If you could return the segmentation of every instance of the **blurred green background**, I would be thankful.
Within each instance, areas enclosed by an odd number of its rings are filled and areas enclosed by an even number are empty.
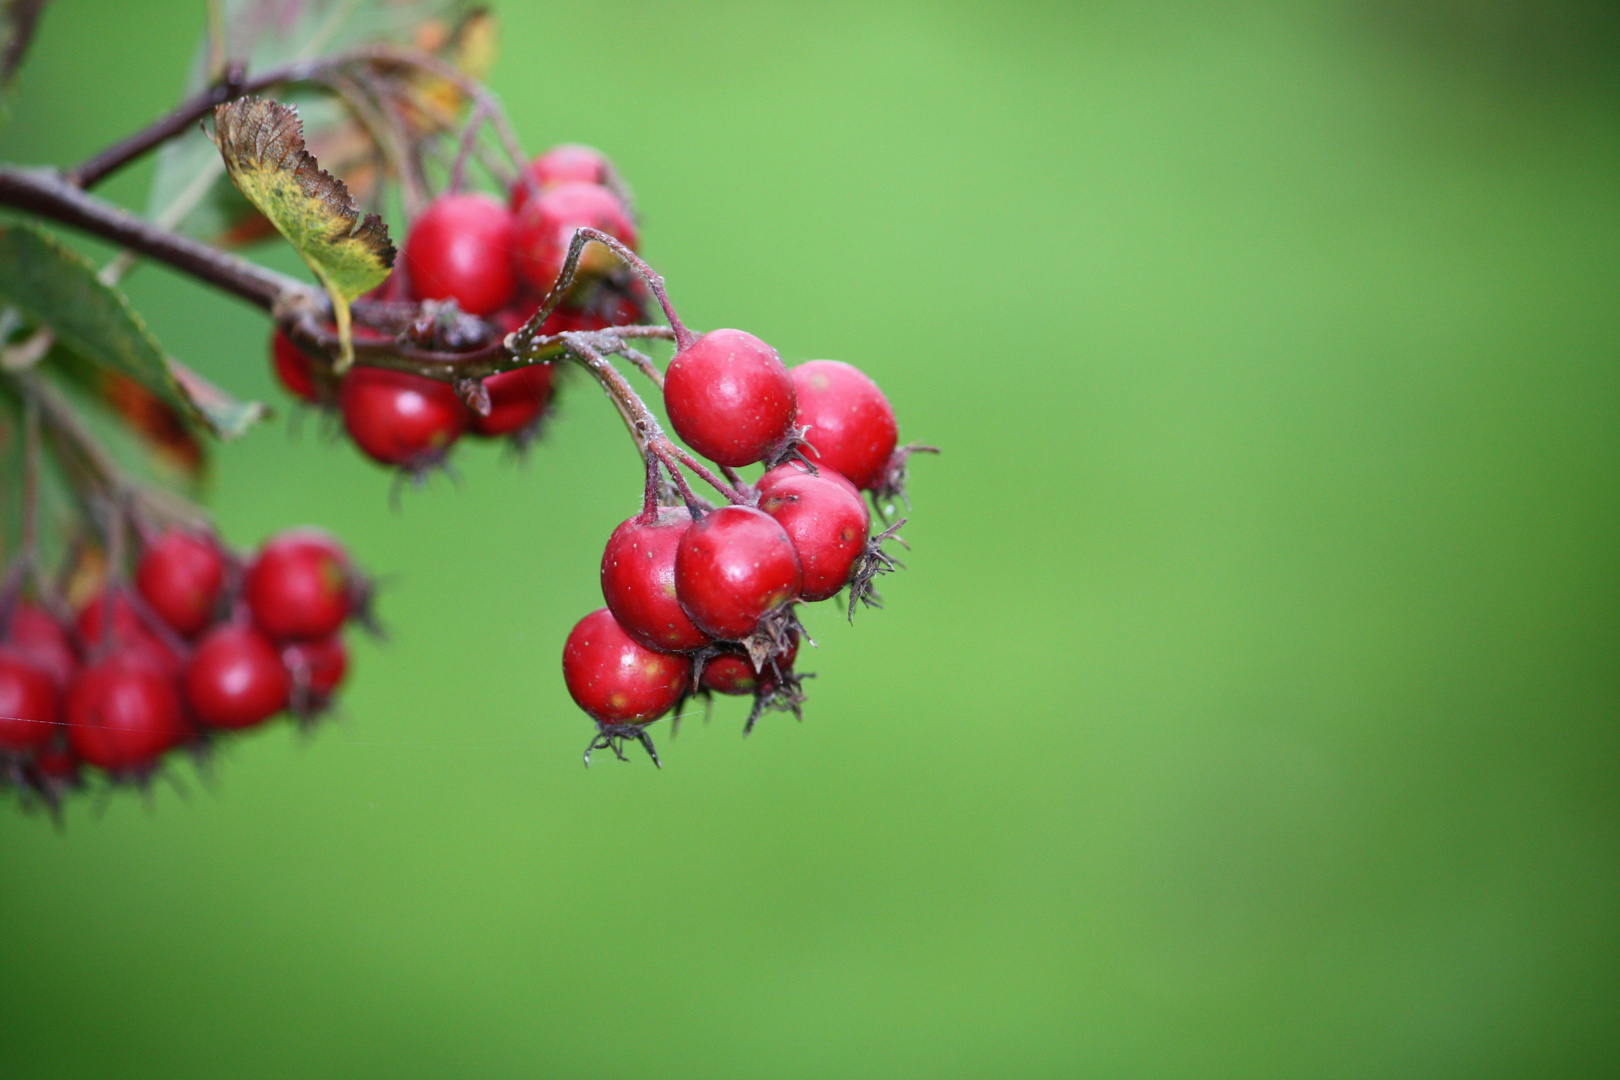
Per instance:
[[[485,446],[459,448],[460,487],[441,480],[388,509],[388,477],[347,448],[277,422],[222,450],[208,504],[237,545],[299,521],[324,523],[393,584],[381,604],[393,641],[361,646],[342,721],[306,741],[285,728],[236,743],[205,784],[71,807],[63,834],[42,818],[0,812],[0,1073],[7,1077],[1543,1077],[1617,1074],[1620,999],[1620,34],[1606,5],[1349,1],[1305,4],[508,4],[494,81],[531,149],[570,139],[602,145],[637,187],[646,248],[691,324],[753,329],[794,361],[826,355],[858,363],[885,387],[908,437],[946,448],[915,466],[909,567],[852,629],[830,608],[809,611],[816,679],[803,725],[773,715],[744,743],[738,701],[662,740],[665,765],[578,762],[591,728],[565,694],[557,660],[568,628],[600,601],[595,569],[607,532],[636,507],[640,474],[616,418],[583,381],[526,467]],[[202,24],[201,4],[61,1],[46,13],[0,159],[76,162],[173,103]],[[129,285],[169,349],[238,393],[274,400],[259,314],[151,269]],[[107,188],[141,206],[147,166]]]

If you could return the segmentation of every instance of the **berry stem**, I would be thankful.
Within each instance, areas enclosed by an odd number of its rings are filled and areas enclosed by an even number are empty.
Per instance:
[[[479,102],[472,111],[465,125],[451,169],[447,192],[451,194],[459,193],[464,185],[467,165],[476,145],[480,128],[487,115],[484,102]]]
[[[674,333],[677,350],[689,347],[696,338],[681,321],[668,296],[664,278],[634,252],[615,237],[596,229],[584,228],[577,231],[570,247],[569,263],[577,264],[577,252],[583,249],[585,241],[595,241],[607,247],[622,259],[648,286],[658,300]]]
[[[655,443],[652,448],[654,456],[662,462],[693,519],[698,521],[710,507],[693,492],[670,452],[673,446],[665,438],[660,445]]]
[[[646,471],[643,505],[641,512],[636,519],[639,524],[650,525],[655,521],[660,503],[661,488],[659,467],[655,458],[651,454],[644,455]]]
[[[669,323],[678,349],[686,349],[696,338],[680,320],[668,297],[663,278],[620,241],[608,234],[596,229],[580,228],[575,231],[559,274],[538,310],[514,335],[513,352],[521,352],[526,342],[540,336],[541,327],[567,295],[574,282],[580,257],[586,243],[594,241],[607,247],[620,257],[648,286],[659,301]]]
[[[113,583],[122,580],[123,571],[125,532],[118,494],[114,493],[100,508],[105,519],[103,527],[106,543],[108,581],[101,591],[102,613],[100,642],[85,642],[86,649],[104,655],[112,650],[115,640],[115,608],[119,588]]]
[[[334,56],[329,62],[336,65],[358,61],[389,63],[419,68],[451,83],[484,111],[502,146],[514,165],[521,170],[528,161],[523,148],[498,99],[487,87],[436,56],[420,50],[388,45],[372,45]]]
[[[49,447],[60,466],[75,482],[72,486],[82,499],[84,488],[99,492],[102,498],[130,501],[137,511],[163,522],[193,528],[206,527],[206,519],[200,511],[182,498],[163,489],[142,486],[125,474],[112,455],[85,426],[75,408],[53,386],[30,371],[4,373],[20,391],[20,395],[36,409],[42,446]]]
[[[595,346],[596,333],[567,332],[559,336],[569,353],[590,373],[619,411],[644,460],[651,458],[653,440],[663,437],[658,422],[622,375]]]
[[[657,419],[624,377],[607,359],[607,354],[618,351],[613,330],[586,332],[566,332],[558,336],[603,389],[619,409],[644,458],[651,454],[663,461],[688,506],[701,505],[692,494],[678,468],[678,464],[687,467],[732,503],[746,503],[744,496],[721,479],[688,452],[675,444],[667,437]]]
[[[745,506],[748,502],[739,488],[734,488],[723,481],[687,451],[670,441],[667,437],[663,437],[663,444],[674,457],[727,498],[728,502]]]
[[[402,139],[403,125],[397,112],[370,92],[364,82],[340,72],[334,72],[310,81],[330,90],[348,107],[374,140],[385,158],[400,178],[402,205],[407,221],[414,220],[429,201],[427,180],[418,160],[407,152],[408,136]]]
[[[630,360],[662,393],[664,382],[663,374],[650,357],[626,344],[621,343],[618,352]]]
[[[37,555],[39,497],[40,407],[36,398],[30,396],[25,399],[24,426],[23,439],[24,443],[22,489],[22,515],[19,542],[19,558],[33,563]]]

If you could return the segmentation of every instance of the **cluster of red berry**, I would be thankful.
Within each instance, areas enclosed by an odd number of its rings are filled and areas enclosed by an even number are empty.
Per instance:
[[[812,361],[788,370],[772,347],[750,333],[728,329],[702,334],[679,349],[669,365],[662,390],[671,425],[689,447],[729,472],[728,504],[712,511],[687,497],[683,507],[659,506],[650,480],[642,513],[618,525],[607,542],[600,569],[605,606],[581,619],[566,640],[562,668],[571,696],[599,725],[586,753],[604,746],[623,759],[622,741],[634,738],[658,761],[646,725],[693,698],[719,694],[754,695],[745,735],[767,708],[799,712],[805,697],[794,665],[802,633],[794,605],[825,600],[847,589],[850,617],[858,601],[875,604],[872,579],[897,564],[880,549],[903,521],[874,535],[863,489],[883,501],[895,494],[911,447],[898,449],[894,411],[878,387],[858,368],[836,361]],[[763,462],[769,467],[756,483],[742,483],[731,469]]]
[[[449,192],[432,200],[409,227],[400,265],[372,298],[391,301],[453,301],[460,312],[482,318],[500,333],[512,333],[534,313],[560,273],[576,228],[597,228],[634,250],[639,242],[627,192],[607,158],[589,147],[563,144],[530,161],[505,202],[481,192]],[[405,372],[357,363],[340,380],[278,329],[271,340],[271,359],[277,378],[291,394],[311,404],[337,406],[351,441],[377,462],[418,474],[439,464],[459,437],[512,438],[521,446],[532,440],[554,392],[554,365],[535,364],[482,379],[483,400],[470,404],[448,383]],[[596,330],[642,319],[645,292],[608,251],[597,248],[580,261],[566,301],[547,320],[543,333]],[[357,338],[376,342],[387,339],[364,327],[356,327]]]
[[[39,795],[54,807],[64,791],[79,785],[81,765],[98,769],[114,780],[146,781],[165,753],[180,746],[202,751],[218,734],[252,728],[286,710],[307,724],[327,709],[346,672],[349,657],[340,632],[350,620],[368,621],[369,585],[334,538],[314,528],[289,530],[273,537],[245,564],[210,535],[172,528],[146,543],[135,564],[134,582],[106,584],[68,617],[71,609],[52,601],[0,598],[0,774],[27,794]]]

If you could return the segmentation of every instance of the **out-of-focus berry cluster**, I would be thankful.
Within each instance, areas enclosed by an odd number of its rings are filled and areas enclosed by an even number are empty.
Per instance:
[[[134,558],[132,580],[119,566],[107,567],[102,582],[74,608],[59,594],[24,596],[20,588],[0,600],[0,775],[29,799],[56,808],[65,794],[82,786],[88,770],[118,782],[146,783],[174,750],[202,753],[221,737],[255,728],[283,712],[308,725],[328,709],[349,668],[343,629],[354,620],[369,621],[369,584],[337,541],[319,529],[292,529],[273,536],[246,561],[233,554],[209,533],[175,528],[150,537]]]

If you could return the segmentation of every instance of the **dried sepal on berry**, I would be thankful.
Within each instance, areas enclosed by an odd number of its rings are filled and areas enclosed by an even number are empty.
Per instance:
[[[588,768],[593,751],[600,749],[610,749],[620,761],[629,761],[623,752],[623,743],[632,740],[638,741],[646,751],[656,767],[661,768],[661,763],[652,739],[645,726],[638,724],[614,724],[597,721],[598,730],[584,752],[584,764]]]
[[[939,448],[917,443],[910,443],[897,448],[891,456],[883,471],[881,478],[871,490],[872,499],[875,511],[886,521],[890,519],[895,509],[894,505],[897,500],[910,512],[911,506],[906,491],[908,460],[915,453],[940,453]]]
[[[881,532],[868,538],[864,550],[858,558],[848,586],[849,595],[848,618],[852,624],[857,601],[868,607],[882,609],[883,603],[873,584],[876,577],[904,568],[903,564],[882,550],[881,545],[891,539],[909,549],[909,545],[898,534],[898,530],[905,525],[908,519],[902,518]]]
[[[769,680],[761,679],[755,690],[753,703],[743,731],[744,736],[749,735],[760,717],[767,711],[791,711],[797,720],[803,722],[802,706],[808,701],[802,687],[802,680],[814,677],[814,673],[797,674],[791,670],[777,672],[774,679]]]
[[[801,640],[814,647],[816,643],[808,634],[797,616],[795,603],[789,602],[769,611],[761,618],[754,632],[738,642],[747,653],[756,672],[764,670],[767,664],[773,664],[782,657],[789,657],[796,651]]]

